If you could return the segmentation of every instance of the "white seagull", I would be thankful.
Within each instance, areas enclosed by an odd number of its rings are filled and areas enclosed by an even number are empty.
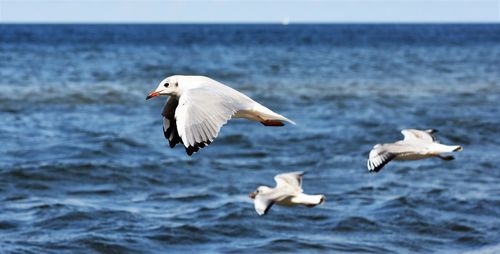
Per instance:
[[[325,199],[325,195],[312,195],[304,194],[301,187],[302,183],[303,172],[291,172],[280,174],[275,176],[276,186],[275,188],[270,188],[266,186],[259,186],[255,192],[249,193],[249,197],[254,200],[255,209],[260,216],[265,215],[274,203],[283,206],[288,206],[303,205],[308,207],[312,207],[324,203]]]
[[[231,118],[245,118],[254,121],[260,122],[266,126],[284,126],[284,122],[295,123],[283,116],[274,112],[234,89],[214,80],[204,76],[190,76],[174,75],[167,78],[160,82],[157,88],[147,96],[146,100],[161,95],[166,95],[170,96],[162,111],[163,119],[163,130],[165,138],[168,140],[171,148],[180,143],[184,144],[187,154],[189,155],[210,144],[217,136],[222,126]]]
[[[464,150],[461,146],[456,145],[452,146],[440,144],[432,134],[438,131],[437,130],[431,129],[425,131],[413,129],[405,129],[401,131],[405,139],[392,143],[375,145],[370,152],[367,164],[368,170],[377,172],[380,171],[385,164],[392,160],[418,160],[433,157],[437,157],[443,160],[453,160],[454,156],[441,156],[441,153],[447,153]]]

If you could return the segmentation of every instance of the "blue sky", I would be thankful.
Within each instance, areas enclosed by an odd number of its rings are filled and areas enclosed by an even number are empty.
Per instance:
[[[361,0],[280,0],[268,1],[258,0],[254,1],[246,0],[242,1],[216,0],[173,0],[169,1],[149,0],[106,0],[102,1],[94,0],[0,0],[0,23],[72,23],[76,22],[93,23],[119,23],[123,22],[134,23],[248,23],[278,23],[287,21],[291,23],[314,22],[328,23],[333,22],[500,22],[500,0]]]

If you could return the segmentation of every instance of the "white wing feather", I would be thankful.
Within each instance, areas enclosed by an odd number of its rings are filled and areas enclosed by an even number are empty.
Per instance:
[[[425,151],[425,146],[419,146],[417,143],[416,145],[405,141],[399,141],[395,143],[385,144],[376,144],[370,152],[369,157],[367,164],[369,171],[373,171],[377,172],[381,170],[383,166],[399,155],[410,154],[423,154]]]
[[[302,185],[302,178],[304,174],[304,172],[292,172],[288,173],[285,173],[276,175],[275,178],[274,178],[277,184],[276,188],[278,189],[284,187],[292,187],[298,190],[301,192],[303,191],[301,187]]]
[[[221,127],[233,116],[236,111],[243,109],[238,101],[216,89],[210,89],[210,87],[199,87],[185,90],[179,100],[179,104],[175,112],[178,132],[186,148],[195,146],[198,144],[207,144],[217,137]]]
[[[385,165],[386,164],[394,158],[396,157],[396,154],[390,151],[390,144],[386,144],[382,145],[378,144],[373,147],[369,154],[369,158],[367,162],[367,167],[369,171],[373,171],[377,172],[381,170]]]
[[[434,136],[428,131],[425,131],[413,129],[404,129],[400,132],[402,133],[404,137],[404,141],[410,141],[408,142],[417,141],[435,142],[436,140]]]

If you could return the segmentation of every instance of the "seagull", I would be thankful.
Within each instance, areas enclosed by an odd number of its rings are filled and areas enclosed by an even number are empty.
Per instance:
[[[295,124],[294,122],[281,115],[276,113],[234,89],[210,78],[203,76],[193,76],[173,75],[161,81],[157,88],[146,97],[146,100],[162,95],[167,95],[169,98],[162,111],[164,136],[169,142],[170,147],[173,148],[180,142],[184,145],[186,152],[189,156],[208,145],[216,138],[222,126],[228,122],[231,118],[245,118],[249,120],[260,122],[266,126],[284,126],[284,122]]]
[[[438,131],[434,129],[423,130],[411,129],[404,129],[400,132],[404,135],[404,139],[393,143],[375,145],[369,154],[369,158],[367,162],[367,166],[369,171],[379,172],[390,160],[418,160],[433,157],[437,157],[443,160],[453,160],[454,156],[442,156],[441,153],[447,153],[464,150],[461,146],[455,145],[452,146],[440,144],[432,134]]]
[[[279,174],[275,176],[276,186],[275,188],[270,188],[266,186],[259,186],[255,192],[249,193],[249,197],[254,200],[255,209],[260,216],[265,215],[274,203],[283,206],[290,206],[303,205],[308,207],[312,207],[324,203],[325,199],[325,195],[314,195],[304,194],[301,187],[302,183],[302,178],[305,172],[292,172],[288,173]]]

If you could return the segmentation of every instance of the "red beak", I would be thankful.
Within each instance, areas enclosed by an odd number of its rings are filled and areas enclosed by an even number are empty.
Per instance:
[[[160,92],[151,92],[146,98],[146,100],[148,100],[152,98],[160,95]]]
[[[255,198],[257,194],[254,192],[250,192],[248,196],[252,199],[256,199]]]

